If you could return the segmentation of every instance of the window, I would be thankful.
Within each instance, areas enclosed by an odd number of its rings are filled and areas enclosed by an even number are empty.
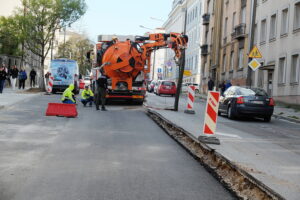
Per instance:
[[[232,31],[234,29],[236,21],[236,12],[233,13],[232,22]]]
[[[282,9],[282,14],[281,18],[282,16],[281,23],[281,35],[287,34],[288,32],[288,8],[287,8],[283,10]]]
[[[234,68],[234,51],[232,51],[230,57],[230,70],[233,70]]]
[[[254,36],[253,41],[254,39],[254,44],[257,44],[257,24],[255,24],[254,29]]]
[[[226,63],[227,59],[226,58],[226,54],[224,54],[223,57],[223,72],[227,71],[226,70]]]
[[[264,43],[266,40],[266,32],[267,28],[266,23],[266,19],[265,19],[261,21],[261,26],[260,39],[260,43]]]
[[[239,53],[238,62],[239,60],[238,65],[239,68],[243,68],[244,58],[244,48],[240,48],[239,51]]]
[[[276,14],[275,14],[271,16],[270,27],[270,33],[269,37],[270,37],[269,39],[271,40],[276,38]]]
[[[299,70],[300,66],[299,59],[299,54],[295,54],[297,55],[293,55],[292,57],[291,70],[290,74],[291,72],[290,76],[291,74],[290,79],[290,83],[295,83],[299,81],[298,78]]]
[[[246,7],[245,6],[241,8],[241,23],[246,23]]]
[[[300,27],[300,2],[299,2],[295,4],[294,15],[294,30],[299,29]]]
[[[283,57],[279,59],[278,70],[278,83],[280,84],[285,83],[285,71],[286,59],[287,58]]]
[[[227,30],[228,18],[225,18],[224,31],[224,39],[227,35]]]

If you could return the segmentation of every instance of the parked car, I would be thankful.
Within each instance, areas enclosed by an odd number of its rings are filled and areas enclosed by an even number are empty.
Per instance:
[[[147,88],[148,92],[151,92],[149,93],[154,92],[154,89],[156,81],[151,81],[151,83],[149,83]]]
[[[187,93],[188,91],[188,87],[191,85],[195,86],[195,93],[199,93],[200,89],[199,91],[199,84],[195,83],[191,83],[187,82],[189,83],[183,83],[182,86],[182,90],[181,88],[182,93]]]
[[[174,81],[159,81],[157,86],[156,93],[156,94],[160,96],[161,94],[165,94],[173,96],[176,94],[176,85]]]
[[[153,90],[154,94],[158,94],[157,91],[158,93],[158,88],[161,81],[159,80],[157,81],[155,81],[154,85],[154,89]]]
[[[273,98],[269,97],[267,93],[263,89],[257,88],[247,88],[236,86],[232,86],[228,88],[220,98],[219,110],[218,111],[219,115],[223,113],[227,114],[228,118],[233,119],[242,116],[259,117],[264,119],[264,121],[269,122],[273,113],[275,104]]]

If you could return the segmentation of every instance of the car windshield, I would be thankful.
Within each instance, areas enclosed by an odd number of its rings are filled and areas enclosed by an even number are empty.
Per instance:
[[[176,84],[173,82],[165,81],[161,83],[163,84],[161,85],[168,86],[174,86]]]

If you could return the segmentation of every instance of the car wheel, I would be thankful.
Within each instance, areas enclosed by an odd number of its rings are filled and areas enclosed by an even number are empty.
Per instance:
[[[271,120],[271,116],[268,116],[264,117],[264,122],[270,122]]]
[[[218,116],[221,116],[222,114],[219,110],[218,112]]]
[[[235,118],[235,114],[232,108],[232,106],[229,106],[227,111],[227,115],[229,119],[234,119]]]

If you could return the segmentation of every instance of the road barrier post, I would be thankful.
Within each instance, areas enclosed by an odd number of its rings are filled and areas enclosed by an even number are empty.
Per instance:
[[[184,112],[188,114],[195,114],[195,112],[193,108],[194,104],[195,96],[195,86],[191,85],[188,88],[188,99],[187,108]]]
[[[204,121],[203,132],[204,136],[202,135],[198,137],[199,142],[214,144],[220,144],[220,143],[219,139],[213,136],[215,133],[217,122],[218,113],[219,101],[220,93],[215,91],[209,91],[208,93],[206,107],[205,117]]]

